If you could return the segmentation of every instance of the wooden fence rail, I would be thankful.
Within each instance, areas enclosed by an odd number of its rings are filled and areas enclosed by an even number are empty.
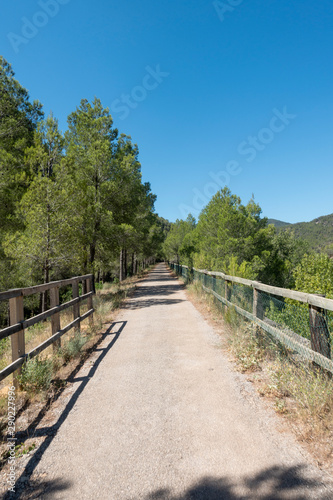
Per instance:
[[[300,292],[268,285],[255,281],[228,275],[221,272],[216,272],[198,269],[190,269],[177,263],[172,262],[170,265],[175,272],[186,277],[193,276],[193,270],[204,278],[203,288],[206,292],[211,293],[221,302],[227,307],[234,307],[237,313],[260,326],[263,330],[272,335],[289,348],[297,352],[304,358],[315,363],[333,374],[333,362],[331,358],[331,342],[329,330],[325,317],[325,311],[333,311],[333,300],[325,298],[322,296]],[[264,292],[272,296],[276,296],[290,299],[307,304],[309,307],[309,327],[311,338],[310,344],[301,336],[287,329],[283,329],[264,318],[264,310],[260,292]],[[237,304],[234,304],[230,298],[231,287],[232,283],[243,285],[252,288],[252,308],[251,312],[245,310]],[[205,276],[211,276],[224,280],[224,298],[213,289],[206,286],[205,280]]]
[[[0,301],[9,300],[9,308],[10,326],[0,330],[0,340],[9,337],[11,338],[12,356],[12,363],[0,371],[0,382],[14,372],[14,383],[17,387],[18,381],[18,376],[25,361],[36,356],[48,347],[53,344],[55,350],[60,347],[60,340],[62,336],[73,328],[80,329],[80,323],[84,320],[89,317],[91,322],[93,317],[93,274],[86,275],[26,288],[16,289],[0,292]],[[51,317],[51,325],[52,335],[45,341],[27,353],[25,347],[25,329],[47,319]],[[50,290],[50,309],[29,319],[24,319],[24,297],[35,294],[44,292]],[[65,303],[60,305],[59,296],[59,289],[68,285],[72,285],[72,291],[73,299]],[[60,325],[60,313],[71,307],[73,308],[73,321],[63,328]],[[87,301],[88,311],[82,315],[80,313],[80,304],[85,300]],[[82,283],[83,294],[79,296],[79,283]]]

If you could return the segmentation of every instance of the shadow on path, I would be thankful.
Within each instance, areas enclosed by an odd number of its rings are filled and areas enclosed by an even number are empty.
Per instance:
[[[31,437],[35,437],[46,436],[46,439],[30,459],[21,475],[17,480],[15,486],[16,493],[9,492],[4,496],[4,500],[24,498],[37,498],[34,493],[37,487],[40,496],[42,490],[41,485],[37,485],[36,481],[29,482],[30,478],[45,452],[53,440],[57,432],[67,417],[92,377],[94,376],[99,365],[107,354],[115,344],[127,323],[126,321],[112,323],[102,337],[98,345],[94,348],[93,352],[99,351],[101,352],[86,376],[78,378],[74,378],[78,370],[76,370],[69,379],[70,382],[81,382],[79,386],[72,395],[65,408],[59,417],[56,423],[50,427],[38,428],[38,425],[44,416],[45,412],[38,416],[25,432],[26,438]],[[51,488],[50,491],[63,490],[70,487],[70,484],[62,482],[61,480],[57,480],[50,482],[45,480],[43,483],[44,494],[49,493],[44,489],[48,484]],[[112,339],[105,348],[98,347],[108,336],[112,336]],[[118,330],[112,333],[112,329],[119,324]],[[27,497],[27,491],[33,493],[33,496]]]
[[[290,467],[274,467],[265,469],[255,476],[236,484],[226,477],[217,478],[205,477],[191,487],[182,495],[173,495],[169,489],[159,489],[146,496],[144,500],[288,500],[332,500],[332,493],[323,491],[324,487],[322,483],[306,478],[303,470],[304,465]],[[70,488],[70,484],[57,480],[51,482],[37,479],[31,483],[31,490],[23,497],[27,500],[40,498],[43,493],[49,496],[54,492]],[[85,491],[85,498],[94,498],[94,491]],[[126,499],[133,500],[143,499],[139,490],[136,496]],[[100,497],[103,500],[114,498],[106,494]],[[245,493],[236,493],[240,489]],[[105,485],[108,492],[110,485]]]
[[[126,309],[138,309],[150,307],[155,306],[159,306],[164,305],[169,306],[180,303],[184,301],[183,299],[159,299],[151,298],[151,299],[129,302],[123,306]]]
[[[143,280],[143,285],[137,288],[134,294],[124,306],[124,308],[131,309],[140,309],[155,306],[164,306],[162,305],[170,306],[185,301],[183,299],[168,298],[183,289],[184,285],[170,275],[168,271],[162,271],[153,271],[147,279]],[[158,282],[160,284],[154,284],[154,282]],[[160,277],[165,276],[167,277]]]
[[[174,285],[172,284],[168,285],[154,286],[142,286],[138,288],[137,289],[135,293],[135,297],[149,296],[164,295],[170,295],[179,292],[182,288],[177,284]]]
[[[161,281],[178,282],[178,279],[174,276],[170,270],[163,268],[155,268],[154,270],[150,272],[147,276],[140,280],[139,283],[148,282]]]
[[[264,470],[255,476],[248,479],[244,479],[241,484],[234,484],[227,477],[217,478],[204,478],[199,482],[191,487],[183,494],[179,496],[172,495],[171,491],[167,489],[160,489],[148,495],[144,500],[284,500],[288,499],[299,500],[307,500],[311,499],[322,500],[332,500],[332,493],[319,491],[323,489],[322,483],[306,478],[303,470],[304,466],[301,465],[293,467],[280,467],[276,466]],[[235,491],[240,486],[246,493],[240,494]],[[133,497],[127,500],[137,500],[137,497]]]

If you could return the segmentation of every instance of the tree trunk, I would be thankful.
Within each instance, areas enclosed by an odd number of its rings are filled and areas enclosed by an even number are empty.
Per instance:
[[[47,307],[48,297],[48,291],[45,291],[41,293],[41,311],[42,313],[46,311]],[[47,259],[44,266],[44,284],[48,283],[49,281],[49,263]]]
[[[44,284],[49,283],[50,257],[50,249],[51,245],[50,240],[50,205],[51,204],[47,203],[47,216],[46,239],[46,254],[43,271],[43,280]],[[42,313],[46,311],[47,307],[48,295],[48,291],[41,292],[41,311]],[[49,196],[48,192],[46,196]]]
[[[124,266],[123,259],[124,255],[123,254],[124,250],[122,248],[120,251],[120,264],[119,277],[119,281],[122,282],[124,278],[123,277],[123,272]]]
[[[93,272],[94,263],[95,259],[96,249],[96,243],[94,242],[90,244],[90,270],[88,271]]]
[[[134,253],[132,253],[131,260],[131,274],[133,277],[134,273]]]
[[[127,251],[125,248],[124,253],[124,279],[128,278],[127,277]]]

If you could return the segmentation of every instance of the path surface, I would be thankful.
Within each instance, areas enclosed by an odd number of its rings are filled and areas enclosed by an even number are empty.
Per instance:
[[[333,499],[333,493],[323,485],[321,473],[308,463],[307,457],[290,437],[275,430],[277,419],[265,409],[244,376],[235,373],[219,347],[219,338],[189,301],[178,281],[169,274],[164,264],[159,264],[127,303],[96,353],[96,367],[88,362],[77,376],[68,398],[71,409],[63,419],[55,436],[50,440],[32,476],[43,492],[39,498],[52,499],[165,500],[232,500]]]

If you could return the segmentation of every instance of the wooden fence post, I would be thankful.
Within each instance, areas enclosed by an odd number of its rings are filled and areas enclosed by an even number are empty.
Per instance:
[[[79,296],[79,285],[78,281],[74,281],[72,284],[72,291],[73,299],[78,298]],[[73,320],[74,320],[80,317],[80,303],[78,303],[73,306]],[[76,328],[77,331],[80,332],[80,322]]]
[[[253,315],[257,318],[262,320],[264,317],[264,313],[262,303],[262,298],[260,293],[257,289],[253,287]]]
[[[226,279],[225,282],[225,299],[228,301],[230,301],[230,297],[231,293],[230,286],[229,282]],[[227,304],[226,306],[225,304],[225,312],[227,312],[228,308]]]
[[[59,287],[55,287],[50,289],[50,305],[51,309],[60,305],[59,294]],[[52,335],[56,334],[61,329],[60,322],[60,313],[56,313],[51,317],[51,321]],[[57,341],[53,343],[53,348],[54,354],[61,346],[61,339],[58,339]]]
[[[311,348],[315,351],[330,359],[331,359],[330,332],[329,332],[323,309],[309,304],[309,318],[310,322],[311,342]]]
[[[92,291],[92,278],[88,278],[86,281],[86,293],[88,293]],[[91,295],[87,300],[88,310],[94,309],[93,308],[93,299]],[[93,314],[89,316],[89,322],[90,326],[93,326]]]
[[[9,299],[10,315],[10,325],[14,325],[24,320],[24,311],[23,296],[20,296]],[[11,335],[12,359],[13,362],[19,358],[25,356],[25,333],[23,329],[18,332]],[[21,373],[21,367],[15,372],[13,374],[13,383],[16,388],[19,386],[18,377]]]

